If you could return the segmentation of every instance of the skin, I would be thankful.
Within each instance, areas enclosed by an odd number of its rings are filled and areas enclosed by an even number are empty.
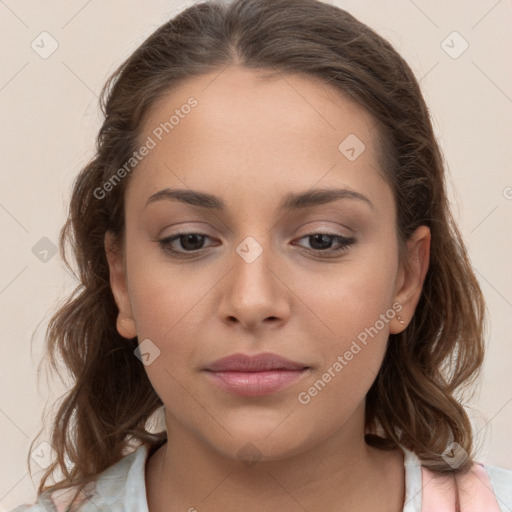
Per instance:
[[[150,456],[145,469],[149,511],[232,511],[402,511],[405,490],[402,452],[383,452],[364,443],[364,399],[383,361],[389,334],[405,330],[418,302],[429,262],[430,231],[420,226],[407,243],[407,261],[399,264],[394,197],[380,170],[374,119],[347,96],[309,76],[283,75],[264,80],[257,71],[234,66],[184,83],[153,105],[141,131],[140,142],[193,95],[199,103],[139,164],[129,179],[125,195],[126,232],[123,247],[117,251],[108,233],[105,239],[112,288],[119,310],[117,329],[126,338],[150,339],[161,353],[145,370],[164,405],[169,441]],[[200,369],[217,359],[238,352],[249,354],[272,352],[312,367],[300,380],[278,393],[256,398],[236,396],[212,385]],[[400,302],[403,325],[395,315],[307,405],[300,404],[297,396],[310,388],[350,347],[353,340],[395,304]],[[295,211],[281,211],[278,204],[287,193],[308,191],[312,188],[344,188],[359,192],[372,202],[348,198]],[[167,199],[145,204],[152,194],[168,187],[190,189],[217,195],[226,203],[225,211],[214,211]],[[184,239],[172,241],[171,247],[186,254],[184,258],[172,257],[157,241],[179,232],[207,234],[192,257]],[[317,254],[338,248],[337,239],[327,239],[323,246],[308,236],[317,232],[355,238],[345,250],[323,258]],[[337,147],[350,134],[356,134],[367,148],[352,162]],[[235,250],[248,235],[256,239],[263,252],[249,264]],[[238,451],[249,443],[256,447],[258,460],[252,465],[242,459]]]

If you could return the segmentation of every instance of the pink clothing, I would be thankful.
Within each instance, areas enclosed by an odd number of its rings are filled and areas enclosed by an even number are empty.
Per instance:
[[[423,495],[421,512],[452,512],[457,510],[456,505],[458,498],[460,512],[501,512],[488,474],[483,465],[479,463],[475,463],[470,471],[463,475],[451,475],[441,476],[422,466]]]

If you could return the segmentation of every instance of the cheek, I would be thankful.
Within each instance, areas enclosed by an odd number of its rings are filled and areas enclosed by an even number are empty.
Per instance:
[[[199,323],[201,309],[208,294],[218,280],[218,276],[204,267],[188,263],[177,264],[168,260],[164,253],[146,243],[146,245],[133,243],[131,247],[128,241],[127,271],[130,300],[139,338],[143,337],[163,341],[170,340],[179,345],[181,337],[180,333],[185,327],[188,332],[193,328],[194,322]]]
[[[150,345],[157,355],[145,369],[152,386],[167,408],[184,423],[196,415],[201,415],[201,411],[194,411],[197,404],[191,397],[197,396],[196,384],[191,377],[198,363],[198,356],[201,352],[202,345],[200,341],[205,317],[208,292],[216,282],[212,276],[199,279],[193,272],[181,271],[176,266],[171,269],[171,265],[159,264],[155,261],[138,264],[143,261],[136,249],[132,254],[132,265],[128,260],[128,270],[131,302],[139,339],[139,343],[147,339],[152,340]]]
[[[310,434],[326,436],[335,431],[350,418],[364,400],[379,371],[386,351],[389,332],[389,321],[393,318],[395,313],[390,304],[388,280],[384,278],[378,281],[374,275],[364,283],[360,280],[350,281],[340,292],[339,288],[335,294],[325,293],[325,302],[321,309],[324,326],[319,328],[316,334],[310,331],[310,336],[316,340],[316,348],[321,354],[322,363],[307,382],[298,390],[296,409],[303,419],[300,423],[310,429]],[[328,328],[330,333],[329,337],[321,336]]]
[[[388,245],[382,244],[359,251],[358,257],[349,257],[329,275],[315,280],[304,279],[299,282],[300,291],[296,292],[307,305],[314,304],[311,309],[316,315],[308,314],[310,337],[315,340],[316,348],[321,355],[322,366],[309,382],[312,386],[303,388],[303,400],[299,398],[299,402],[318,412],[322,410],[334,408],[332,412],[335,416],[346,413],[347,409],[353,409],[364,397],[376,377],[385,354],[389,332],[389,322],[397,315],[392,306],[397,268],[396,247]]]
[[[397,269],[396,247],[376,244],[369,245],[349,255],[339,263],[331,265],[325,265],[325,269],[318,273],[304,272],[294,279],[294,292],[324,326],[329,339],[334,342],[338,340],[344,342],[355,337],[366,328],[373,326],[380,316],[392,307]]]

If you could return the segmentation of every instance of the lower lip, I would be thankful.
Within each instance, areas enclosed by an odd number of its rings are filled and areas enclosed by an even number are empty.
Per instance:
[[[207,373],[213,381],[216,384],[221,388],[230,392],[243,396],[262,396],[274,393],[287,387],[301,378],[304,374],[308,372],[308,368],[301,370],[278,370],[255,372],[236,372],[232,371],[220,372],[207,371]]]

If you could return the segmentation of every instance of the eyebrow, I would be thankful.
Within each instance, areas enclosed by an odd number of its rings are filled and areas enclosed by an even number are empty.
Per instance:
[[[367,197],[356,191],[347,188],[345,189],[313,189],[309,191],[298,193],[289,193],[284,196],[280,204],[280,209],[285,210],[297,210],[329,203],[343,199],[352,199],[359,200],[366,203],[374,210],[374,205]],[[176,200],[197,207],[205,208],[213,210],[226,210],[226,205],[222,199],[214,195],[189,189],[177,189],[167,188],[159,191],[150,196],[147,201],[145,207],[152,203],[163,200]]]

